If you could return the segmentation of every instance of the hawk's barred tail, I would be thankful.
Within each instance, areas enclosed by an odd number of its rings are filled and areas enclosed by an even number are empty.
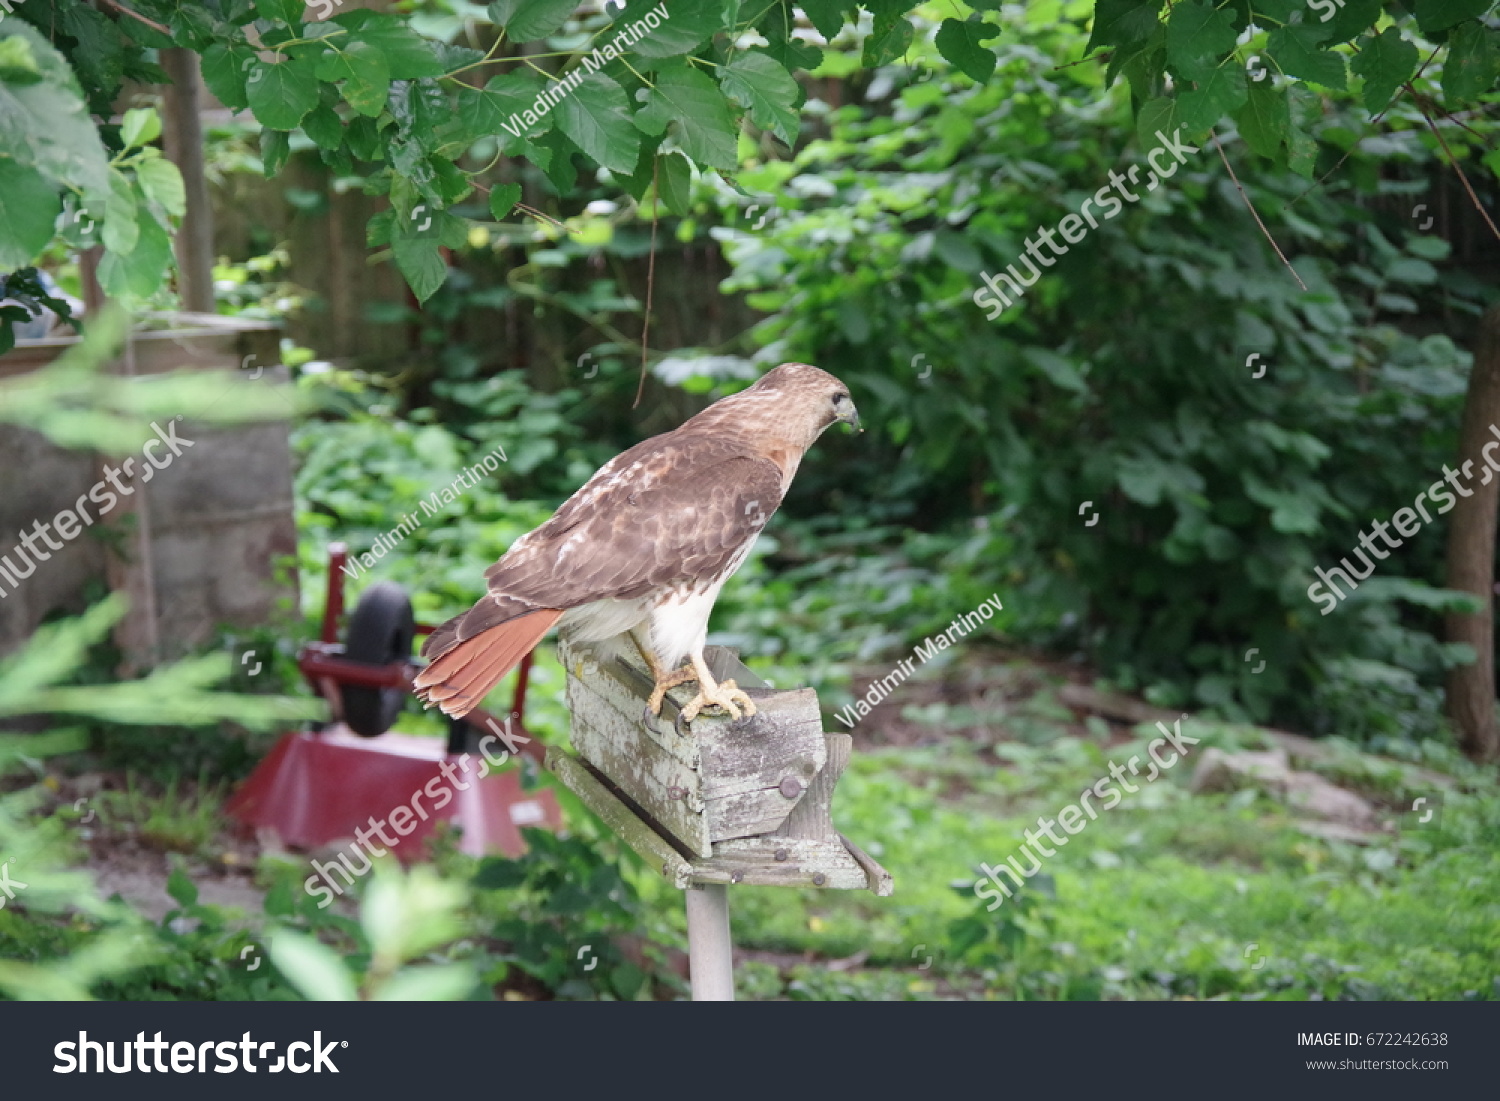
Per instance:
[[[426,706],[436,705],[448,716],[461,717],[479,705],[491,689],[534,648],[562,614],[560,609],[542,609],[506,621],[449,647],[418,674],[413,683],[416,693]]]

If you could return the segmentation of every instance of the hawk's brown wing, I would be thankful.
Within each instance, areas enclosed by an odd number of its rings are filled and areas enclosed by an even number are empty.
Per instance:
[[[468,612],[437,629],[423,648],[424,656],[435,657],[483,631],[534,612],[572,608],[606,598],[630,599],[683,582],[714,580],[724,575],[746,544],[758,534],[782,500],[782,474],[773,462],[747,454],[741,442],[679,430],[647,440],[607,463],[544,524],[520,539],[486,574],[491,592]]]

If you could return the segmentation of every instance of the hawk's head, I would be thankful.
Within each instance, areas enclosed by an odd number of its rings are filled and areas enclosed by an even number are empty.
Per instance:
[[[789,363],[773,368],[744,393],[749,394],[761,391],[776,394],[790,415],[797,418],[809,445],[824,429],[835,423],[848,423],[857,431],[861,431],[858,414],[847,388],[840,380],[822,369],[807,364]]]

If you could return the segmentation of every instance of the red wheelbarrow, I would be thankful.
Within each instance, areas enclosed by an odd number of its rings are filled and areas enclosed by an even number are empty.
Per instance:
[[[365,590],[347,621],[344,644],[336,641],[344,604],[345,544],[330,544],[327,592],[320,640],[300,649],[297,664],[313,689],[328,702],[333,720],[306,731],[284,735],[227,804],[226,811],[250,827],[273,830],[285,846],[309,851],[377,832],[405,863],[419,858],[438,822],[451,822],[462,830],[459,850],[476,856],[498,851],[514,858],[525,851],[520,827],[561,828],[561,812],[552,790],[523,787],[524,759],[541,768],[546,751],[523,727],[524,703],[532,660],[529,654],[519,667],[509,715],[503,721],[479,708],[462,720],[450,720],[447,742],[389,732],[410,693],[420,663],[411,657],[414,638],[434,628],[416,624],[405,591],[390,581],[377,582]]]

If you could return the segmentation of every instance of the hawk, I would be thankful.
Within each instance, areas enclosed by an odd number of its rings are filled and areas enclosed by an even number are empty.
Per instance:
[[[658,717],[667,690],[696,680],[699,691],[681,714],[690,723],[704,707],[717,706],[734,719],[755,714],[754,702],[730,680],[716,683],[703,657],[708,618],[723,584],[743,564],[755,539],[781,503],[805,452],[826,428],[841,421],[859,430],[858,415],[847,388],[829,373],[804,363],[777,366],[749,388],[716,402],[675,429],[641,442],[604,465],[542,525],[521,537],[486,573],[488,592],[472,609],[435,629],[421,651],[430,663],[415,677],[414,688],[424,703],[457,718],[467,714],[558,623],[571,642],[617,646],[632,640],[655,680],[646,710]]]

